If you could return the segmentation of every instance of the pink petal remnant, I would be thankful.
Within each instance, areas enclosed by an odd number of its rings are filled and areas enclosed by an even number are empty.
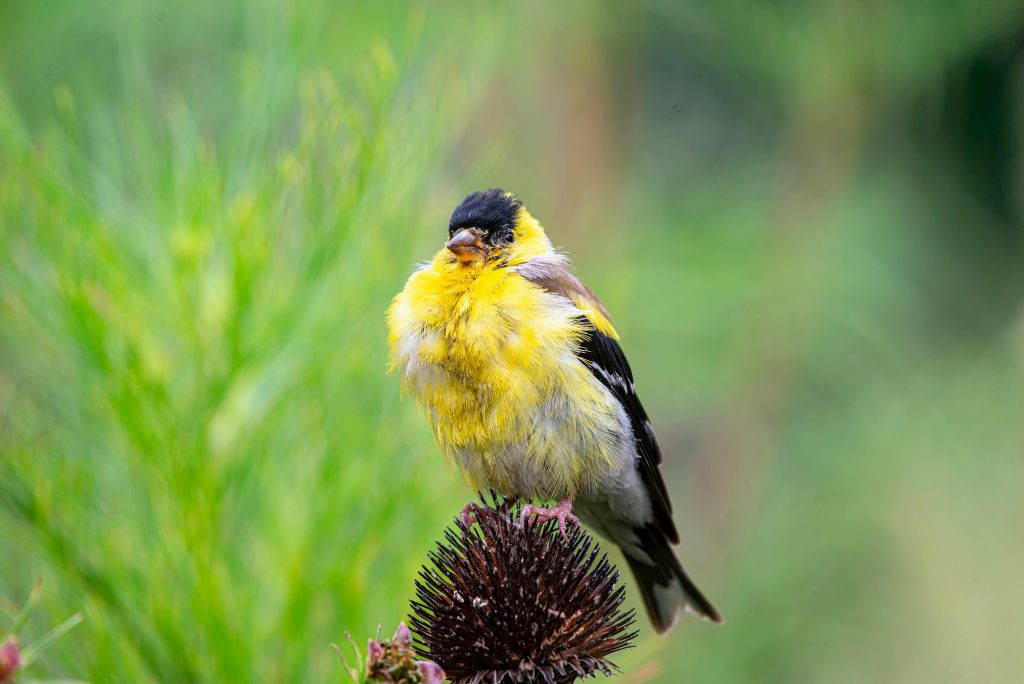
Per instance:
[[[410,630],[404,622],[401,621],[393,637],[393,643],[401,648],[407,648],[411,646],[412,642],[412,638]]]
[[[379,642],[372,639],[368,643],[368,663],[371,665],[383,659],[385,651],[383,645]]]
[[[431,661],[417,661],[417,667],[423,679],[423,684],[442,684],[445,678],[444,670],[437,664]]]
[[[22,666],[21,655],[16,637],[12,637],[0,646],[0,684],[11,684],[14,680],[14,676]]]

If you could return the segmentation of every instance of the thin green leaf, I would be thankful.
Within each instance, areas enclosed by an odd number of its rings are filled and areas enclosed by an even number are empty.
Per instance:
[[[60,624],[31,645],[25,648],[22,654],[24,666],[28,666],[43,650],[59,639],[72,629],[83,621],[85,617],[80,613],[76,613]]]
[[[5,634],[5,638],[0,641],[4,641],[8,636],[15,635],[31,614],[41,595],[42,587],[42,579],[38,577],[28,599],[17,616],[14,620],[7,634]]]

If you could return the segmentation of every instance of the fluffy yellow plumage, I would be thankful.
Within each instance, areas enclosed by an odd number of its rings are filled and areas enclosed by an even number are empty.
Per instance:
[[[719,613],[690,580],[669,546],[678,539],[665,486],[660,474],[661,453],[649,421],[634,391],[632,374],[602,303],[572,272],[565,257],[554,251],[540,224],[513,195],[496,189],[469,195],[453,212],[447,245],[412,275],[387,312],[392,367],[401,373],[403,388],[422,404],[441,450],[459,465],[475,489],[493,489],[502,494],[561,501],[551,509],[526,508],[546,518],[579,523],[572,510],[599,533],[621,546],[634,572],[653,623],[660,632],[669,629],[684,607],[712,621],[722,621]]]

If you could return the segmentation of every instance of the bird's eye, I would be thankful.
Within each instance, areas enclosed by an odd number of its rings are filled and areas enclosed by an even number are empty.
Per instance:
[[[515,238],[514,233],[511,229],[507,229],[502,232],[500,236],[500,240],[505,244],[511,244]]]

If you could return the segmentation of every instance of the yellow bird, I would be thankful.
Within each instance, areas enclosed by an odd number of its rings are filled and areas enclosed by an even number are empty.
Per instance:
[[[661,633],[671,628],[683,609],[720,624],[723,617],[689,578],[670,546],[679,542],[667,491],[659,469],[662,455],[647,415],[635,392],[632,373],[618,342],[618,335],[601,300],[573,274],[567,258],[555,250],[541,225],[513,194],[495,189],[469,194],[451,215],[447,243],[430,262],[414,272],[387,310],[392,367],[401,373],[402,387],[423,405],[440,449],[460,466],[472,486],[505,494],[560,502],[552,508],[528,508],[526,513],[557,520],[564,533],[566,523],[579,524],[574,512],[598,533],[621,547],[634,573],[654,627]]]

